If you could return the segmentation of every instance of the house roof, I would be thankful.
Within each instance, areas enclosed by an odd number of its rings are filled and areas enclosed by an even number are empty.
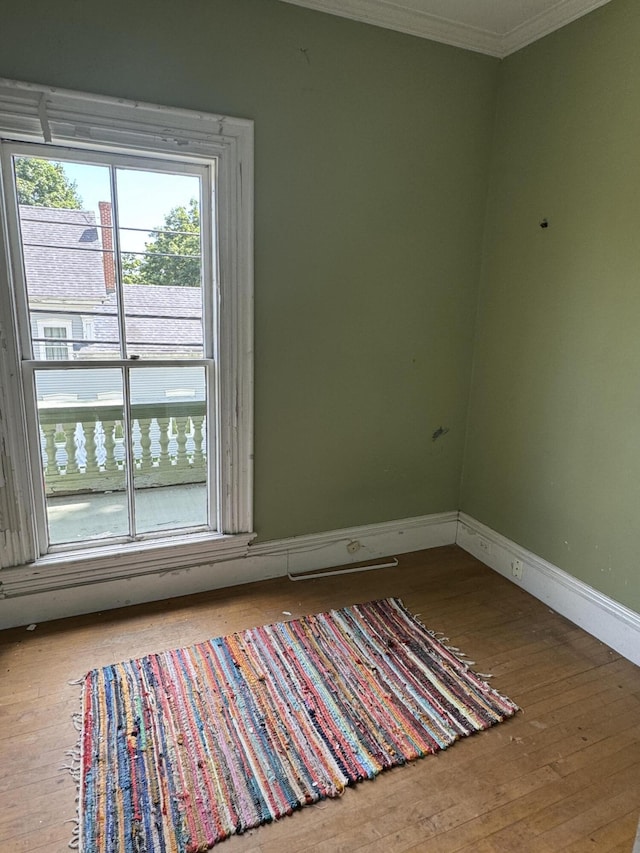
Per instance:
[[[30,206],[20,206],[20,218],[22,233],[24,261],[29,298],[98,299],[106,297],[104,278],[102,246],[94,213],[90,211]]]
[[[161,313],[167,317],[200,318],[202,312],[201,297],[201,289],[195,287],[148,285],[124,285],[124,294],[125,310],[128,315],[144,314],[145,315]]]
[[[135,352],[134,343],[144,344],[144,353],[153,352],[165,357],[171,352],[198,354],[195,347],[186,347],[187,343],[202,345],[201,290],[197,288],[172,286],[124,285],[123,289],[127,337],[131,348]],[[118,334],[117,311],[115,294],[111,294],[108,299],[93,309],[105,316],[94,318],[95,337],[97,341],[116,340]],[[88,352],[96,352],[105,349],[102,344],[94,344],[86,348]]]
[[[97,223],[94,211],[21,206],[20,213],[28,293],[34,313],[46,308],[47,299],[74,302],[91,302],[86,311],[61,309],[56,311],[57,316],[67,316],[73,312],[93,320],[93,343],[82,346],[82,358],[98,358],[115,350],[107,341],[118,341],[118,327],[116,293],[106,291],[101,235],[102,227]],[[202,295],[201,288],[137,284],[123,286],[127,334],[131,349],[135,354],[137,343],[141,354],[168,357],[175,355],[197,357],[201,355],[202,338]]]

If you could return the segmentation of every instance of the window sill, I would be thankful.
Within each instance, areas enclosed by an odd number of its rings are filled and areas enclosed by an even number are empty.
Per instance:
[[[70,588],[99,582],[126,579],[149,574],[169,572],[176,569],[240,558],[247,555],[249,545],[256,533],[245,533],[232,535],[205,533],[201,534],[178,534],[165,539],[89,548],[61,554],[49,554],[27,565],[0,570],[0,599]]]

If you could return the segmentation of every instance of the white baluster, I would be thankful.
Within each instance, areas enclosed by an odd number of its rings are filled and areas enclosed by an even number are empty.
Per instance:
[[[68,455],[66,447],[67,443],[67,437],[62,424],[58,424],[54,435],[55,453],[55,461],[58,473],[62,476],[67,474]]]
[[[100,472],[106,471],[107,454],[105,442],[105,435],[102,422],[98,420],[96,421],[94,433],[96,462]]]
[[[46,473],[48,469],[49,456],[47,452],[47,439],[44,431],[40,425],[39,427],[40,443],[40,447],[43,470]]]
[[[207,418],[205,414],[202,421],[202,432],[201,451],[204,462],[207,458]]]
[[[195,459],[196,444],[195,439],[195,427],[193,419],[189,415],[187,418],[185,433],[186,438],[185,449],[188,465],[193,466]]]
[[[73,442],[75,447],[75,458],[78,471],[82,474],[86,474],[87,464],[86,439],[83,423],[77,422],[73,438]]]
[[[112,429],[113,449],[113,456],[118,471],[123,471],[125,466],[126,456],[126,452],[124,446],[124,433],[123,426],[121,421],[115,421]]]
[[[140,469],[143,463],[143,448],[141,440],[142,432],[139,420],[137,418],[133,420],[132,433],[132,445],[135,468]]]
[[[149,423],[149,450],[152,466],[153,467],[159,467],[162,453],[161,438],[161,430],[157,418],[152,418]]]

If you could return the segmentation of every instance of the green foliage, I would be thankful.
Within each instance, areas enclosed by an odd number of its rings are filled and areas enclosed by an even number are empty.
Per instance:
[[[123,279],[126,284],[139,284],[173,286],[197,287],[201,284],[200,253],[200,223],[199,208],[196,199],[192,199],[187,207],[181,206],[174,208],[166,215],[163,225],[151,233],[152,239],[144,245],[146,254],[142,256],[126,253],[122,256]]]
[[[122,253],[122,279],[124,284],[138,284],[143,283],[141,277],[141,257],[137,255],[129,253]]]
[[[82,209],[82,200],[78,192],[76,183],[70,180],[65,174],[62,164],[43,159],[27,157],[15,158],[15,169],[18,200],[21,205],[74,209]]]

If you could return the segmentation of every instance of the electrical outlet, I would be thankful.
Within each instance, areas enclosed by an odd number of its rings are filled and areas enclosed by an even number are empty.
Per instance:
[[[362,546],[359,540],[353,540],[348,543],[346,547],[349,554],[354,554],[360,550]]]
[[[515,579],[522,580],[524,568],[523,561],[519,559],[514,559],[511,564],[512,571],[512,575]]]

